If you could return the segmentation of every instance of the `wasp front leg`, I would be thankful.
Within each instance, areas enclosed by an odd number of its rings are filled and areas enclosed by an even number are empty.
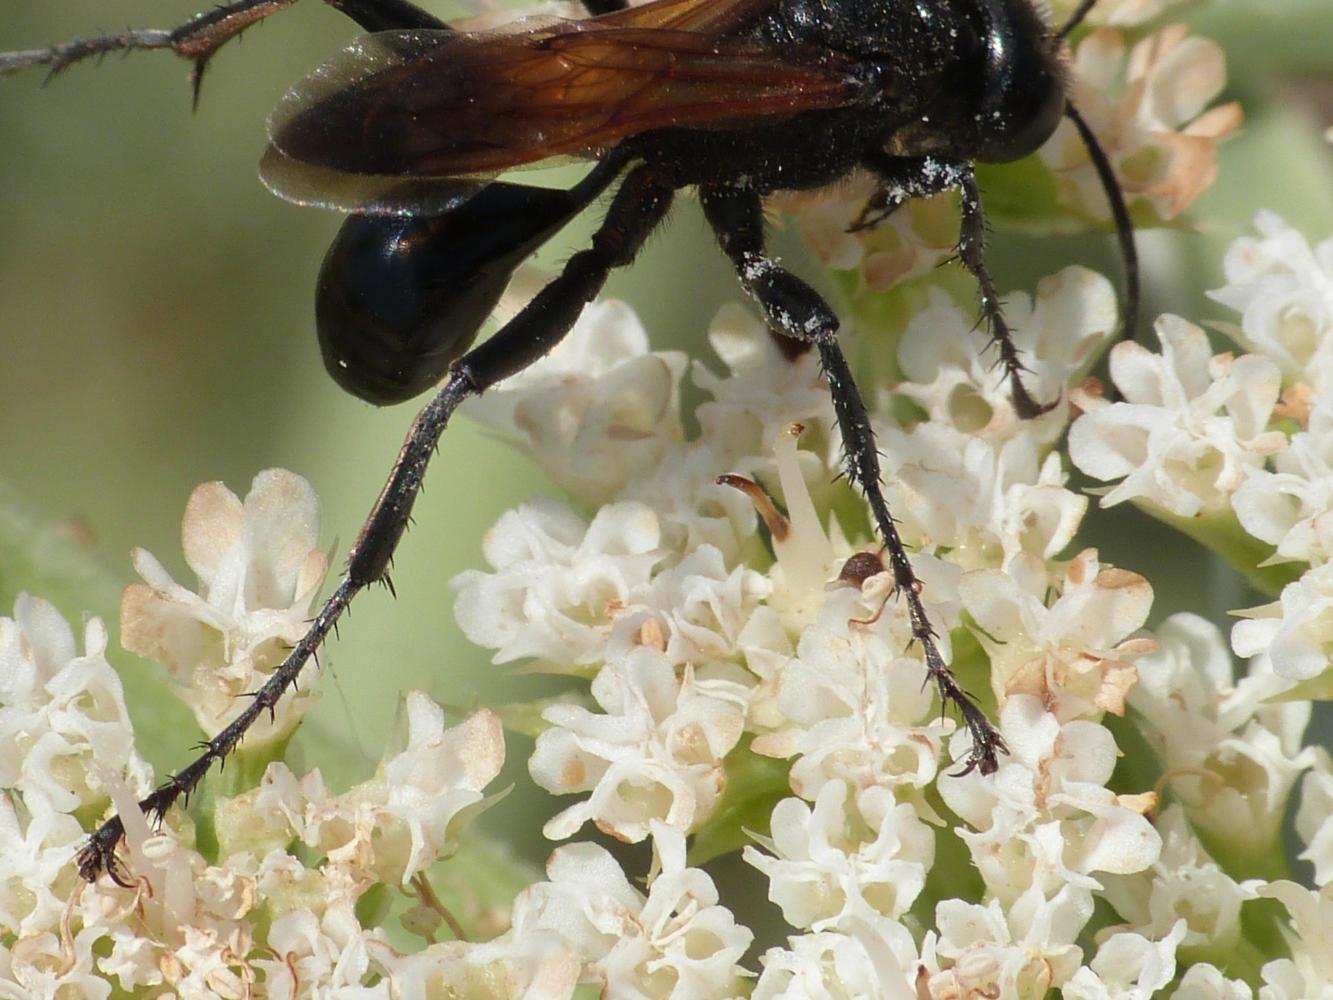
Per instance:
[[[238,37],[248,28],[294,4],[297,0],[233,0],[198,15],[175,29],[129,29],[120,33],[100,35],[41,48],[0,53],[0,76],[31,66],[47,66],[49,78],[77,63],[116,52],[167,49],[192,63],[191,82],[194,103],[198,102],[203,75],[210,61],[225,44]],[[368,31],[424,29],[449,30],[445,23],[405,0],[324,0],[331,6],[350,17]]]
[[[973,164],[963,161],[952,161],[931,157],[896,158],[876,153],[866,164],[878,177],[880,186],[851,227],[850,231],[871,228],[881,223],[908,201],[958,189],[962,195],[960,234],[956,249],[957,258],[976,280],[979,291],[981,318],[997,351],[1016,412],[1025,419],[1034,418],[1052,409],[1059,400],[1044,404],[1036,402],[1023,384],[1022,377],[1027,371],[1003,311],[1003,304],[985,262],[986,220]]]

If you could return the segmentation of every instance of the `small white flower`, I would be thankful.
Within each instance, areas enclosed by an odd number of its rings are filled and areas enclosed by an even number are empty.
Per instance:
[[[1251,469],[1260,467],[1266,457],[1287,445],[1282,432],[1266,430],[1280,389],[1280,374],[1273,363],[1258,355],[1213,355],[1203,330],[1177,317],[1162,316],[1155,327],[1163,348],[1159,356],[1132,342],[1118,343],[1111,353],[1111,375],[1126,401],[1113,403],[1085,398],[1080,401],[1089,411],[1072,425],[1069,437],[1070,460],[1087,474],[1101,480],[1123,479],[1103,496],[1102,507],[1137,498],[1183,518],[1225,509]]]
[[[1107,278],[1080,267],[1069,267],[1038,282],[1035,300],[1020,291],[1005,297],[1005,314],[1026,369],[1021,379],[1035,400],[1057,404],[1052,410],[1033,419],[1023,419],[1015,412],[1008,382],[997,368],[986,330],[977,324],[974,308],[963,308],[938,289],[931,290],[929,304],[912,317],[899,345],[898,355],[905,379],[894,390],[918,402],[931,421],[992,441],[1021,436],[1039,446],[1049,446],[1063,433],[1069,416],[1069,393],[1096,360],[1118,320],[1115,293]]]
[[[773,207],[794,218],[808,250],[834,271],[856,272],[856,294],[883,292],[908,279],[926,275],[956,252],[958,229],[958,197],[954,191],[927,198],[913,198],[870,227],[858,227],[865,209],[883,183],[868,172],[855,172],[841,183],[809,191],[779,192],[772,200]]]
[[[1106,788],[1119,754],[1110,731],[1094,723],[1078,719],[1062,724],[1035,696],[1018,695],[1008,698],[1001,711],[1000,728],[1011,754],[1000,758],[998,772],[985,778],[975,771],[962,776],[945,776],[938,785],[942,798],[972,830],[959,830],[989,890],[1001,901],[1015,900],[1031,886],[1053,897],[1065,887],[1087,892],[1101,887],[1093,873],[1127,874],[1144,870],[1160,857],[1161,838],[1143,814],[1152,804],[1152,796],[1117,795]],[[954,737],[955,743],[969,738],[962,732]]]
[[[515,911],[515,925],[501,936],[485,942],[441,941],[415,952],[399,953],[381,939],[368,940],[367,947],[376,964],[384,970],[393,998],[438,997],[465,997],[469,1000],[573,1000],[584,964],[565,940],[554,930],[524,927],[522,911]]]
[[[462,406],[463,413],[519,441],[559,485],[583,501],[604,502],[639,476],[653,469],[682,436],[679,407],[679,387],[687,362],[682,352],[651,352],[646,331],[632,309],[622,301],[606,300],[587,305],[567,336],[545,357],[482,395],[471,398]]]
[[[1305,237],[1273,212],[1258,212],[1253,223],[1258,236],[1242,236],[1231,244],[1223,263],[1227,284],[1208,295],[1240,313],[1240,327],[1228,326],[1228,331],[1241,345],[1274,361],[1286,382],[1303,384],[1321,395],[1333,388],[1333,239],[1326,239],[1312,249]]]
[[[1082,952],[1073,942],[1092,913],[1092,898],[1087,892],[1067,885],[1049,900],[1034,887],[1005,910],[995,899],[983,906],[949,898],[937,904],[936,917],[937,932],[929,931],[922,947],[922,967],[926,975],[920,991],[929,997],[1041,997],[1066,983],[1079,967]]]
[[[488,805],[483,789],[500,773],[505,752],[501,722],[494,713],[483,709],[446,729],[443,710],[422,691],[411,691],[405,696],[390,744],[374,776],[339,795],[330,792],[317,769],[298,779],[283,762],[270,763],[259,786],[219,805],[215,824],[220,847],[230,856],[252,855],[265,857],[265,897],[278,909],[308,907],[313,885],[307,871],[272,867],[295,838],[304,842],[326,859],[318,878],[334,880],[354,895],[376,882],[399,886],[457,849],[462,826]]]
[[[244,1000],[252,992],[253,974],[245,960],[251,944],[247,933],[232,935],[211,927],[202,928],[186,925],[180,930],[183,941],[168,957],[170,973],[163,976],[166,982],[181,998],[207,998],[220,997],[229,1000]],[[295,991],[285,994],[279,986],[269,994],[284,1000],[295,995]],[[317,977],[309,976],[306,981],[318,981]]]
[[[539,736],[528,767],[535,781],[553,794],[592,792],[590,797],[562,811],[545,825],[544,834],[553,840],[569,837],[590,819],[604,832],[625,842],[638,842],[648,836],[653,820],[686,832],[708,817],[725,787],[724,757],[739,743],[744,726],[748,685],[725,677],[702,677],[689,666],[679,678],[670,661],[658,650],[640,646],[624,657],[607,664],[592,682],[591,695],[605,712],[597,714],[574,704],[547,707],[542,717],[553,726]]]
[[[835,469],[840,441],[828,389],[824,382],[816,351],[810,350],[793,360],[784,355],[768,331],[766,324],[750,311],[731,304],[719,311],[709,330],[709,342],[730,372],[722,378],[696,360],[691,371],[694,383],[712,398],[695,409],[703,439],[714,452],[728,462],[770,454],[778,437],[794,422],[803,425],[812,437],[827,442],[826,465]]]
[[[243,503],[219,481],[202,485],[191,494],[181,527],[186,561],[199,578],[199,595],[176,583],[151,553],[136,548],[133,563],[145,583],[126,587],[121,606],[122,644],[128,649],[163,663],[182,687],[182,695],[207,735],[216,735],[247,703],[240,695],[258,690],[308,628],[309,609],[327,570],[327,558],[318,548],[319,512],[317,499],[305,479],[284,470],[268,470],[257,475]],[[273,720],[266,712],[247,733],[247,745],[272,743],[290,735],[313,695],[307,690],[285,696],[276,707]]]
[[[121,989],[127,993],[142,988],[162,985],[164,978],[160,962],[159,946],[134,927],[114,926],[106,936],[111,943],[109,953],[98,962],[98,970],[109,979],[114,978]],[[164,964],[170,969],[176,964],[169,958]]]
[[[258,786],[219,802],[214,824],[223,856],[247,853],[263,858],[275,851],[284,850],[293,838],[306,839],[312,810],[316,805],[334,797],[327,787],[318,767],[299,779],[282,761],[269,762]]]
[[[1175,802],[1156,818],[1155,827],[1164,840],[1161,854],[1151,867],[1137,874],[1104,876],[1106,899],[1127,924],[1125,928],[1156,942],[1172,936],[1196,958],[1204,955],[1225,963],[1242,937],[1240,920],[1242,903],[1254,897],[1255,882],[1237,883],[1209,856],[1189,826],[1183,808]],[[1184,921],[1183,933],[1176,932]]]
[[[812,802],[828,782],[840,781],[859,791],[876,787],[918,789],[927,787],[936,777],[943,740],[955,724],[937,712],[921,660],[895,655],[879,633],[867,633],[846,624],[849,614],[843,611],[841,628],[834,624],[809,626],[801,634],[796,656],[781,669],[777,704],[788,726],[776,732],[756,737],[751,746],[759,754],[783,758],[798,757],[789,776],[794,793]]]
[[[1324,563],[1333,558],[1333,398],[1318,399],[1308,416],[1308,430],[1294,435],[1288,447],[1279,453],[1274,460],[1275,472],[1260,468],[1251,469],[1245,482],[1232,497],[1232,505],[1242,526],[1249,534],[1276,547],[1275,561],[1284,560]]]
[[[1171,983],[1176,971],[1176,951],[1185,935],[1185,924],[1183,918],[1162,938],[1154,940],[1135,933],[1115,933],[1103,941],[1089,966],[1078,971],[1062,991],[1062,996],[1075,1000],[1148,1000]]]
[[[764,608],[781,619],[783,629],[790,631],[818,621],[838,599],[830,594],[829,583],[839,575],[841,564],[851,553],[851,547],[845,540],[835,517],[830,517],[827,531],[821,520],[809,483],[825,475],[826,471],[819,459],[808,451],[797,447],[797,440],[803,433],[803,425],[791,424],[774,439],[772,450],[776,475],[786,507],[786,516],[780,517],[778,527],[770,525],[772,550],[776,560],[768,571],[772,590]]]
[[[902,923],[880,918],[873,923],[857,921],[849,932],[826,931],[789,937],[787,948],[771,948],[761,958],[763,969],[751,1000],[872,1000],[919,1000],[917,949],[911,933]]]
[[[1306,571],[1300,578],[1284,587],[1277,602],[1239,612],[1246,618],[1232,628],[1232,645],[1237,655],[1244,657],[1267,656],[1278,676],[1294,681],[1310,680],[1326,672],[1333,663],[1329,645],[1333,638],[1333,563],[1325,563]]]
[[[84,831],[74,817],[54,809],[44,795],[22,796],[12,792],[0,795],[0,916],[0,933],[22,936],[49,930],[58,926],[67,896],[74,886],[74,876],[69,867],[69,860],[84,838]]]
[[[641,503],[617,503],[601,508],[589,524],[565,506],[549,500],[533,500],[503,515],[483,539],[483,554],[495,572],[464,571],[451,584],[458,592],[454,614],[471,641],[496,650],[494,662],[501,663],[524,657],[535,657],[554,665],[577,665],[603,661],[614,621],[635,593],[649,584],[652,569],[664,556],[655,512]]]
[[[737,925],[731,913],[718,903],[718,893],[711,879],[701,870],[685,867],[684,835],[655,823],[654,840],[661,866],[645,896],[633,888],[615,860],[603,848],[585,842],[556,849],[547,863],[548,881],[530,886],[516,901],[515,910],[528,925],[557,931],[569,942],[587,962],[585,978],[600,984],[605,1000],[705,1000],[737,996],[744,971],[736,964],[754,937],[748,929]]]
[[[344,900],[355,901],[359,892],[365,889],[364,883],[358,884],[336,866],[308,867],[287,851],[291,843],[290,837],[283,848],[271,850],[262,856],[254,872],[254,882],[258,895],[270,915],[275,916],[294,910],[308,910],[315,913],[322,912],[327,906]],[[234,857],[245,858],[248,852],[237,852]]]
[[[679,563],[657,574],[646,588],[637,589],[628,602],[631,606],[613,623],[614,638],[607,652],[610,657],[626,655],[636,644],[650,644],[662,650],[673,666],[708,663],[735,657],[739,635],[761,599],[769,593],[769,581],[761,574],[742,565],[728,571],[720,551],[707,545],[689,551]]]
[[[1207,108],[1225,86],[1225,60],[1221,49],[1212,41],[1188,35],[1185,25],[1173,25],[1138,42],[1127,54],[1122,33],[1110,28],[1094,30],[1078,44],[1072,60],[1071,96],[1111,162],[1123,194],[1128,201],[1146,200],[1160,219],[1171,219],[1182,213],[1213,181],[1217,172],[1218,143],[1238,129],[1242,118],[1240,106],[1234,102]],[[1110,213],[1101,183],[1077,132],[1070,122],[1063,120],[1038,154],[1060,181],[1062,199],[1090,218],[1107,219]]]
[[[1306,846],[1300,857],[1314,865],[1314,885],[1321,887],[1333,884],[1333,823],[1328,822],[1333,813],[1333,765],[1327,752],[1321,749],[1316,758],[1315,763],[1303,780],[1300,799],[1301,803],[1295,819],[1296,832]]]
[[[498,716],[487,710],[478,711],[455,726],[445,729],[443,710],[422,691],[410,691],[404,701],[406,747],[384,760],[375,778],[354,788],[347,798],[358,804],[377,802],[379,815],[373,839],[381,881],[403,883],[457,848],[458,822],[470,815],[484,799],[484,788],[498,776],[505,757],[503,730]]]
[[[1279,880],[1257,890],[1260,896],[1277,899],[1285,906],[1290,916],[1290,930],[1284,937],[1291,957],[1272,960],[1263,966],[1261,974],[1264,983],[1259,992],[1260,1000],[1329,1000],[1333,995],[1333,887],[1326,886],[1316,892],[1290,881]]]
[[[1280,829],[1287,802],[1299,774],[1315,760],[1312,747],[1303,749],[1301,738],[1310,717],[1310,703],[1268,701],[1290,683],[1274,676],[1266,657],[1252,659],[1247,676],[1233,683],[1231,660],[1219,629],[1198,616],[1180,613],[1169,618],[1158,630],[1159,651],[1140,660],[1140,683],[1130,695],[1130,704],[1144,720],[1144,737],[1157,752],[1192,823],[1210,836],[1210,844],[1228,844],[1236,857],[1263,858],[1280,849]]]
[[[34,814],[47,812],[35,799],[42,796],[56,812],[72,812],[82,807],[105,804],[108,793],[102,778],[123,775],[137,792],[146,792],[151,774],[133,747],[134,737],[119,676],[106,659],[107,633],[100,619],[91,619],[85,627],[83,655],[78,655],[71,628],[51,603],[23,594],[16,601],[13,619],[0,617],[0,787],[20,790]]]
[[[1227,979],[1218,968],[1205,962],[1193,962],[1186,970],[1172,996],[1173,1000],[1253,1000],[1254,992],[1245,981],[1240,979]]]
[[[1025,435],[994,443],[936,422],[927,422],[906,432],[889,429],[879,435],[880,446],[896,466],[888,491],[892,510],[902,519],[904,535],[964,570],[1006,565],[1022,552],[1047,561],[1069,545],[1088,507],[1087,498],[1066,488],[1061,456],[1053,452],[1041,461],[1036,442]]]
[[[305,910],[292,910],[278,917],[269,930],[267,945],[273,958],[256,958],[252,964],[263,971],[267,996],[276,1000],[293,1000],[305,996],[354,997],[358,1000],[388,1000],[392,995],[389,981],[378,976],[371,957],[371,946],[381,935],[361,928],[351,903],[344,901],[330,906],[320,914]],[[371,986],[371,976],[380,981]]]
[[[658,516],[662,547],[670,552],[687,553],[706,545],[719,550],[728,564],[735,564],[745,546],[754,544],[756,515],[750,501],[738,490],[717,482],[718,476],[734,470],[732,461],[713,451],[706,441],[680,446],[666,454],[658,466],[628,484],[618,498],[623,501],[635,501],[649,506]]]
[[[992,685],[1001,699],[1017,694],[1035,694],[1062,722],[1077,717],[1099,718],[1102,711],[1123,715],[1125,698],[1137,679],[1135,660],[1156,648],[1150,639],[1131,637],[1145,622],[1152,603],[1152,588],[1146,579],[1132,571],[1102,566],[1091,548],[1077,555],[1066,567],[1062,581],[1052,581],[1044,563],[1029,554],[1016,557],[1005,570],[987,569],[965,574],[958,587],[961,598],[977,625],[977,639],[990,658]]]
[[[69,997],[91,1000],[104,1000],[111,995],[112,984],[95,969],[97,960],[93,950],[103,937],[102,929],[86,927],[68,936],[61,936],[51,930],[18,938],[10,946],[0,945],[0,996],[7,1000],[64,1000]]]
[[[873,922],[882,917],[897,920],[903,917],[924,886],[926,872],[934,861],[934,833],[918,817],[912,805],[892,802],[892,793],[883,788],[872,791],[888,799],[873,811],[879,821],[871,824],[848,803],[848,788],[842,781],[829,781],[819,793],[813,809],[800,799],[787,798],[778,803],[772,814],[770,836],[761,841],[771,854],[747,846],[743,857],[769,879],[769,898],[781,907],[785,921],[793,927],[816,930],[849,930],[857,920]]]
[[[480,710],[453,727],[445,728],[443,710],[422,691],[409,691],[404,700],[394,740],[401,748],[390,746],[374,777],[337,796],[330,795],[317,771],[298,782],[285,766],[271,765],[260,788],[247,795],[240,809],[228,816],[226,843],[234,849],[285,819],[292,833],[329,858],[326,870],[341,868],[339,876],[362,888],[372,883],[401,884],[456,850],[461,825],[485,807],[484,789],[497,776],[504,761],[503,730],[498,716],[487,710]],[[238,828],[251,828],[245,838],[232,831]]]

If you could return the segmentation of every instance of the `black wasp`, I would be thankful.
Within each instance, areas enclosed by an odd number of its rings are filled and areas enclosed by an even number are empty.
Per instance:
[[[205,746],[201,756],[150,794],[140,807],[159,817],[235,747],[254,720],[280,699],[358,592],[386,576],[435,446],[457,405],[537,361],[560,341],[615,268],[630,264],[682,188],[695,187],[717,241],[779,341],[793,354],[815,349],[827,377],[845,449],[845,475],[864,492],[896,584],[943,702],[956,705],[973,739],[965,770],[994,771],[1004,742],[984,713],[958,685],[938,651],[907,554],[881,492],[881,469],[868,415],[837,339],[838,318],[819,294],[765,253],[762,199],[774,191],[816,188],[864,168],[880,182],[857,225],[873,226],[909,200],[957,188],[963,205],[957,255],[979,284],[981,308],[1017,409],[1028,416],[1044,410],[1022,385],[1022,367],[984,261],[985,218],[973,164],[1016,160],[1037,150],[1064,116],[1074,121],[1108,192],[1129,274],[1127,317],[1134,313],[1137,285],[1128,216],[1107,160],[1067,98],[1060,40],[1092,3],[1088,0],[1062,32],[1051,31],[1030,0],[657,0],[631,8],[616,0],[587,0],[588,19],[521,21],[509,32],[460,33],[405,0],[325,0],[370,32],[288,92],[274,112],[261,176],[284,199],[350,212],[324,262],[317,291],[317,322],[326,366],[341,386],[376,405],[398,402],[440,386],[414,421],[386,484],[349,554],[346,574],[292,652],[234,721]],[[0,71],[41,63],[56,69],[108,51],[166,47],[195,63],[195,88],[208,61],[227,40],[296,0],[234,0],[171,31],[139,31],[0,56]],[[608,205],[590,246],[569,256],[558,276],[489,340],[471,345],[516,267],[567,221],[610,190]],[[488,179],[511,168],[567,154],[597,161],[568,191]],[[79,858],[82,875],[92,881],[103,869],[122,881],[115,854],[124,826],[114,817],[97,830]]]

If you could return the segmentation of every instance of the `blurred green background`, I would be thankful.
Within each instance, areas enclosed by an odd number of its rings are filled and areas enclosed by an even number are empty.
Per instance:
[[[257,470],[282,465],[309,477],[323,501],[325,543],[337,542],[336,568],[378,490],[413,412],[412,404],[380,411],[342,394],[323,373],[313,335],[311,288],[337,216],[283,204],[255,178],[267,112],[286,87],[355,34],[356,27],[316,0],[306,0],[226,48],[207,73],[198,112],[191,113],[187,65],[163,52],[75,67],[45,87],[37,70],[0,81],[0,475],[13,503],[82,545],[106,577],[72,590],[28,570],[17,556],[0,565],[0,614],[20,588],[45,589],[75,621],[84,610],[115,621],[117,588],[132,579],[128,550],[142,544],[191,586],[179,552],[179,518],[194,485],[219,478],[243,495]],[[480,538],[501,512],[534,493],[553,492],[531,463],[461,420],[447,434],[395,567],[396,601],[380,590],[361,599],[323,659],[331,671],[298,745],[309,758],[330,739],[350,747],[326,773],[348,781],[377,759],[401,690],[419,686],[451,704],[526,698],[548,689],[489,666],[487,654],[469,646],[453,624],[451,576],[480,562]],[[1223,316],[1199,292],[1221,283],[1220,252],[1261,206],[1279,210],[1315,240],[1333,233],[1333,163],[1321,132],[1333,118],[1333,0],[1235,1],[1201,6],[1193,21],[1230,51],[1234,96],[1247,104],[1246,131],[1224,149],[1222,179],[1192,215],[1209,238],[1150,237],[1143,241],[1150,316],[1165,308],[1199,320]],[[738,292],[693,203],[685,198],[671,225],[609,289],[638,305],[658,346],[679,346],[710,359],[702,334],[715,307]],[[128,25],[176,26],[193,13],[200,0],[0,0],[0,49],[24,48]],[[1023,240],[998,233],[990,260],[1002,288],[1024,285],[1073,260],[1117,272],[1106,240]],[[1181,586],[1159,585],[1158,619],[1211,586],[1214,616],[1246,602],[1228,575],[1200,568],[1200,553],[1184,545],[1173,560]],[[179,761],[194,736],[188,715],[163,701],[134,701],[130,703],[159,770]],[[1160,554],[1164,533],[1128,512],[1099,520],[1097,539],[1108,559],[1134,568],[1136,544]],[[538,831],[552,804],[542,796],[519,794],[485,819],[539,859],[546,854]],[[581,222],[557,240],[546,261],[557,262],[588,230]],[[526,789],[525,745],[511,743],[511,779]],[[781,247],[789,261],[800,254],[789,238]]]

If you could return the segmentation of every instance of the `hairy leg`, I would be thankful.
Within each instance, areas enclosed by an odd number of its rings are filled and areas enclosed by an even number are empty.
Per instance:
[[[761,307],[769,324],[787,337],[814,343],[828,381],[843,442],[846,476],[866,495],[876,527],[884,541],[897,593],[907,602],[913,637],[921,645],[928,671],[938,687],[942,703],[956,705],[972,736],[973,746],[962,773],[976,769],[987,775],[998,768],[997,752],[1008,752],[1001,736],[973,698],[959,686],[940,653],[920,595],[922,588],[883,495],[879,454],[869,416],[837,338],[839,323],[831,308],[813,288],[764,255],[762,204],[758,193],[749,187],[706,187],[700,192],[704,210],[724,252],[730,258],[744,287]]]
[[[457,405],[534,363],[550,351],[571,329],[585,305],[597,295],[612,269],[630,264],[653,229],[662,221],[672,201],[673,189],[659,182],[648,167],[637,167],[626,176],[590,246],[569,258],[560,274],[489,340],[467,353],[453,367],[438,394],[417,414],[385,485],[350,551],[345,575],[312,622],[309,629],[239,715],[203,747],[198,758],[164,782],[139,803],[141,809],[159,820],[174,803],[190,794],[211,767],[228,756],[263,712],[271,711],[299,675],[356,595],[375,582],[387,583],[392,556],[405,531],[428,464]],[[77,857],[81,875],[91,882],[104,870],[121,885],[127,882],[115,852],[125,832],[119,816],[102,823]]]

